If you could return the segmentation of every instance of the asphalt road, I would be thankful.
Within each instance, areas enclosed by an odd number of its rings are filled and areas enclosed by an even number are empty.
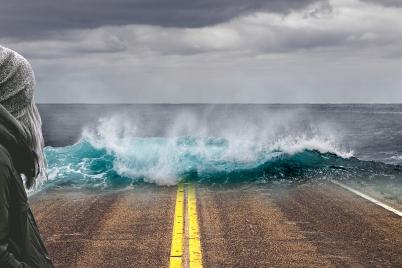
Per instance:
[[[402,218],[331,183],[323,184],[306,184],[286,187],[252,186],[208,186],[196,185],[198,218],[202,251],[202,259],[204,267],[402,267]],[[34,196],[31,200],[31,205],[43,237],[56,267],[168,267],[177,187],[161,187],[150,185],[142,185],[125,191],[99,193],[57,189]]]
[[[32,208],[50,255],[56,267],[164,267],[168,262],[170,251],[172,220],[175,198],[175,188],[151,187],[141,187],[129,191],[109,193],[73,192],[67,192],[58,190],[33,198]]]

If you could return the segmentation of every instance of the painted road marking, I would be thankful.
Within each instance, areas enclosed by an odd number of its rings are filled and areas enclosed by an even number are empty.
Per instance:
[[[191,183],[188,187],[188,191],[187,200],[188,200],[187,207],[187,213],[189,221],[188,223],[189,247],[189,268],[202,268],[202,256],[200,238],[198,220],[196,201],[196,195],[194,186]]]
[[[175,211],[173,227],[173,232],[171,248],[170,259],[170,268],[182,268],[183,247],[184,227],[184,186],[181,182],[178,186],[176,200]]]
[[[402,217],[402,212],[387,205],[376,199],[371,197],[352,188],[342,183],[335,181],[331,180],[331,182],[353,193],[375,204],[401,217]]]
[[[185,189],[182,182],[178,186],[173,227],[173,232],[170,257],[170,268],[180,268],[187,266],[183,259],[184,259],[184,250],[183,248],[185,244],[184,237],[185,232],[184,228],[186,219],[187,222],[188,230],[188,236],[185,238],[188,239],[188,266],[191,268],[202,268],[202,256],[200,238],[198,219],[195,187],[191,184],[188,185],[187,190],[187,197],[185,201]],[[186,210],[184,210],[186,200]]]

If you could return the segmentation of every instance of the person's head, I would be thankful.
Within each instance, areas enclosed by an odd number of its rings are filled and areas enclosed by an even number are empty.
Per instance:
[[[18,146],[26,146],[27,148],[23,149],[19,147],[17,151],[24,150],[27,155],[23,156],[17,155],[13,156],[14,165],[19,167],[19,172],[25,175],[27,188],[30,188],[38,177],[46,177],[46,162],[43,153],[44,142],[41,127],[41,119],[34,101],[33,96],[35,84],[35,80],[33,71],[28,61],[17,53],[0,45],[0,104],[19,122],[21,131],[16,131],[23,134],[15,134],[20,138],[24,137],[26,141],[17,141]],[[21,162],[30,161],[33,163],[16,163],[16,161]],[[30,150],[33,154],[27,153]],[[32,169],[32,165],[37,167]]]

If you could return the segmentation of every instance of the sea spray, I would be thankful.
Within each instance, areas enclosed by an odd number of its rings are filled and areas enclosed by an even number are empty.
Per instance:
[[[45,151],[49,166],[49,174],[50,182],[45,187],[54,185],[105,189],[126,187],[139,183],[154,183],[160,185],[173,185],[182,180],[194,180],[206,183],[230,183],[234,182],[249,183],[266,183],[278,181],[291,183],[301,181],[330,178],[352,179],[360,177],[371,178],[377,176],[392,176],[400,174],[400,167],[376,162],[361,161],[353,156],[353,152],[344,145],[339,127],[323,122],[302,122],[299,112],[276,113],[263,110],[258,112],[229,113],[210,109],[206,112],[200,113],[183,109],[172,118],[166,117],[162,128],[153,121],[146,122],[141,114],[120,113],[100,119],[96,126],[86,128],[80,140],[72,145],[64,147],[47,147]],[[144,127],[149,129],[144,133]],[[155,130],[149,131],[150,126]]]
[[[352,156],[352,152],[344,150],[338,146],[328,137],[322,137],[317,134],[308,133],[301,135],[281,135],[276,138],[264,140],[259,138],[253,133],[254,140],[246,137],[251,133],[241,136],[226,132],[226,137],[197,136],[139,137],[136,133],[138,127],[126,119],[119,117],[101,119],[99,125],[95,128],[85,130],[80,141],[73,145],[59,148],[47,147],[45,151],[49,165],[49,177],[53,184],[64,185],[74,185],[80,187],[123,187],[135,183],[148,182],[163,185],[172,185],[183,179],[192,179],[206,182],[255,181],[268,181],[278,179],[287,179],[291,180],[304,177],[314,177],[333,166],[346,161]]]

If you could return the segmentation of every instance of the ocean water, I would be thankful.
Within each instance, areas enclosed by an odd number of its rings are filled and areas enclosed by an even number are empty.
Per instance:
[[[49,177],[41,186],[64,186],[100,188],[126,187],[140,183],[154,183],[160,185],[173,185],[182,180],[192,180],[214,184],[241,183],[289,183],[331,179],[402,182],[402,105],[247,105],[243,104],[223,105],[206,105],[202,104],[184,105],[163,104],[139,105],[41,104],[39,108],[42,117]]]

